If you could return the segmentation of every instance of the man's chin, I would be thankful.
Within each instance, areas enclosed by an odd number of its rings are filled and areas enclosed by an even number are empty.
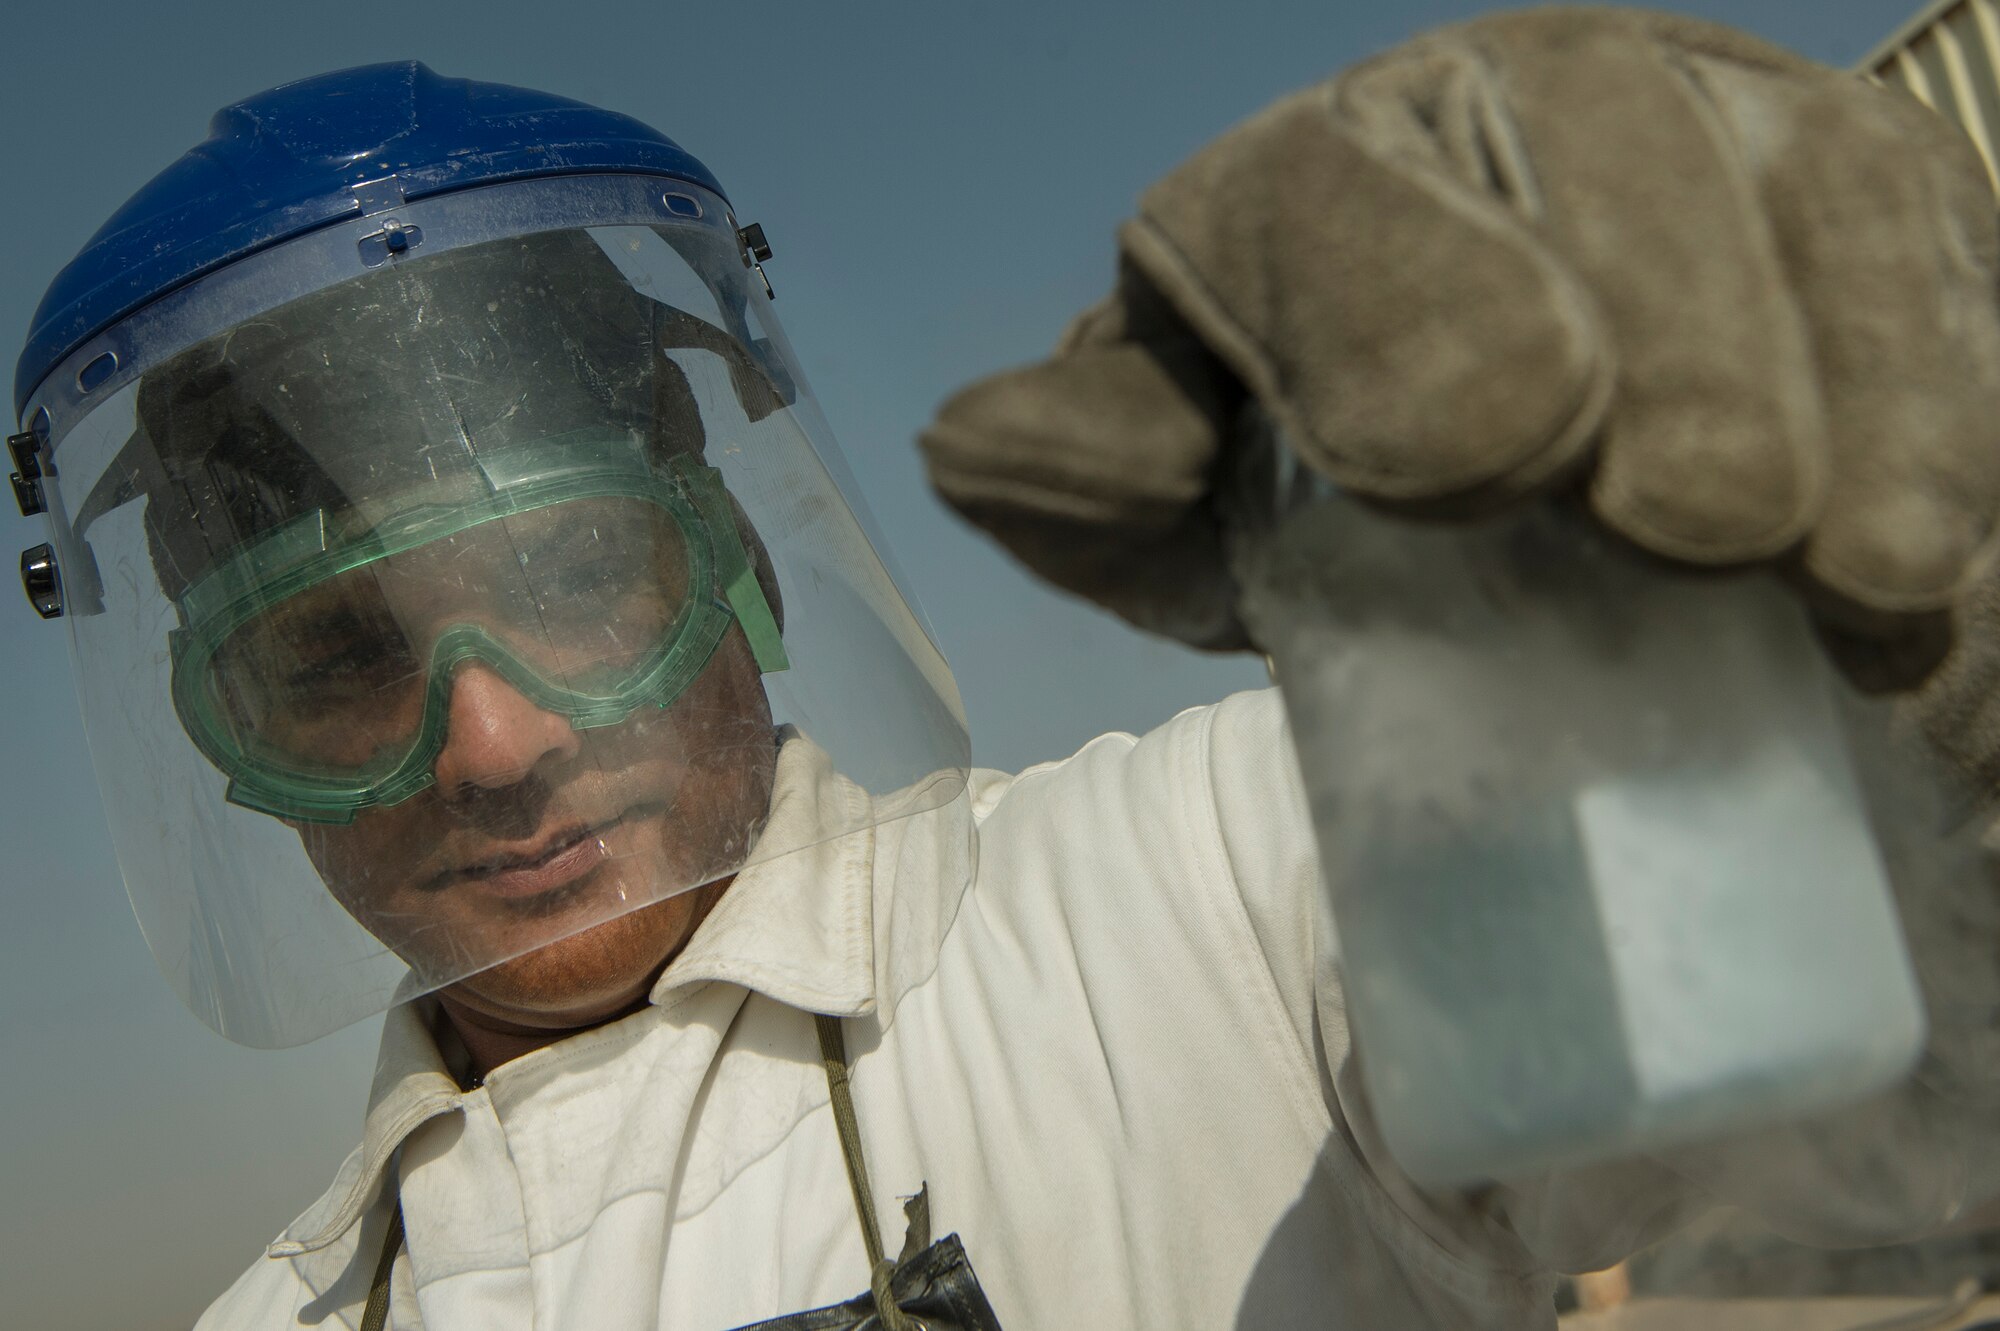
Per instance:
[[[448,1004],[484,1024],[540,1031],[580,1030],[614,1019],[642,1006],[663,968],[679,953],[726,886],[728,880],[671,897],[611,919],[474,974],[439,991]]]

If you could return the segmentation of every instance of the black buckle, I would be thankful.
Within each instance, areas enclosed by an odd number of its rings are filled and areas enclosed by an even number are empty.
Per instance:
[[[771,260],[773,253],[761,224],[752,223],[740,228],[738,235],[743,246],[758,263]]]
[[[9,435],[7,442],[9,451],[17,469],[9,478],[21,513],[25,517],[45,512],[47,507],[40,483],[43,474],[39,461],[40,438],[32,431]]]
[[[775,293],[761,265],[772,257],[773,252],[761,224],[753,223],[746,226],[737,227],[736,232],[739,248],[739,256],[746,268],[754,268],[765,290],[767,299],[775,299]],[[734,226],[734,218],[732,213],[729,220]]]

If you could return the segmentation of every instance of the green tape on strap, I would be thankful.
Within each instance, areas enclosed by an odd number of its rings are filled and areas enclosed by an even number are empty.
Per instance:
[[[745,634],[761,673],[777,673],[789,669],[789,661],[775,617],[757,579],[736,524],[735,514],[717,469],[683,462],[676,469],[686,482],[692,500],[707,520],[715,549],[717,573],[724,595]]]

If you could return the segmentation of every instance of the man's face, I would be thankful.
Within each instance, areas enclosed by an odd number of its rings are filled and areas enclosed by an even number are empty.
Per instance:
[[[527,1027],[585,1024],[635,1004],[693,929],[749,847],[769,807],[776,739],[756,664],[740,629],[733,626],[701,674],[668,708],[645,704],[619,724],[577,730],[566,716],[541,708],[483,659],[468,660],[451,673],[432,785],[401,803],[364,809],[347,825],[296,824],[309,857],[343,907],[424,974],[461,976],[446,992],[493,1018]],[[661,566],[620,596],[565,583],[562,604],[538,597],[510,607],[520,557],[604,515],[566,504],[509,526],[503,562],[490,557],[491,533],[444,542],[299,599],[286,633],[313,670],[354,655],[339,634],[369,631],[370,617],[393,621],[411,648],[409,661],[375,670],[384,681],[428,658],[425,645],[450,626],[473,623],[502,639],[538,672],[578,672],[586,662],[574,641],[589,641],[588,660],[602,663],[657,629],[661,615],[633,598],[683,598],[674,567]],[[388,714],[414,693],[377,686],[369,676],[372,724],[390,731],[414,722]],[[555,651],[522,626],[568,623],[569,651]],[[332,626],[335,642],[314,643],[319,626]]]

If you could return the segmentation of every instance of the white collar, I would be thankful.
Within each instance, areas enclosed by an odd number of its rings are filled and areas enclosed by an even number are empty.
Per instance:
[[[654,1006],[670,1009],[695,986],[714,979],[737,984],[806,1011],[853,1017],[875,1009],[874,935],[871,927],[874,854],[873,810],[867,792],[834,772],[826,752],[793,737],[780,748],[770,814],[749,860],[680,955],[664,971],[649,995]],[[773,857],[765,847],[795,848]]]
[[[668,965],[649,995],[651,1005],[624,1022],[661,1021],[704,984],[717,981],[738,985],[802,1010],[850,1017],[876,1013],[929,976],[975,859],[970,803],[962,774],[947,770],[879,802],[834,771],[826,752],[788,732],[779,753],[771,812],[757,844],[803,847],[759,860],[756,850],[680,955]],[[430,1031],[434,999],[395,1005],[386,1015],[361,1146],[346,1160],[329,1190],[266,1248],[270,1258],[294,1257],[327,1247],[347,1232],[380,1194],[383,1173],[404,1139],[427,1119],[463,1108],[466,1095],[451,1075]],[[886,807],[921,810],[878,827],[870,824]],[[537,1051],[493,1071],[493,1082],[542,1051]],[[917,890],[895,892],[900,881]]]

